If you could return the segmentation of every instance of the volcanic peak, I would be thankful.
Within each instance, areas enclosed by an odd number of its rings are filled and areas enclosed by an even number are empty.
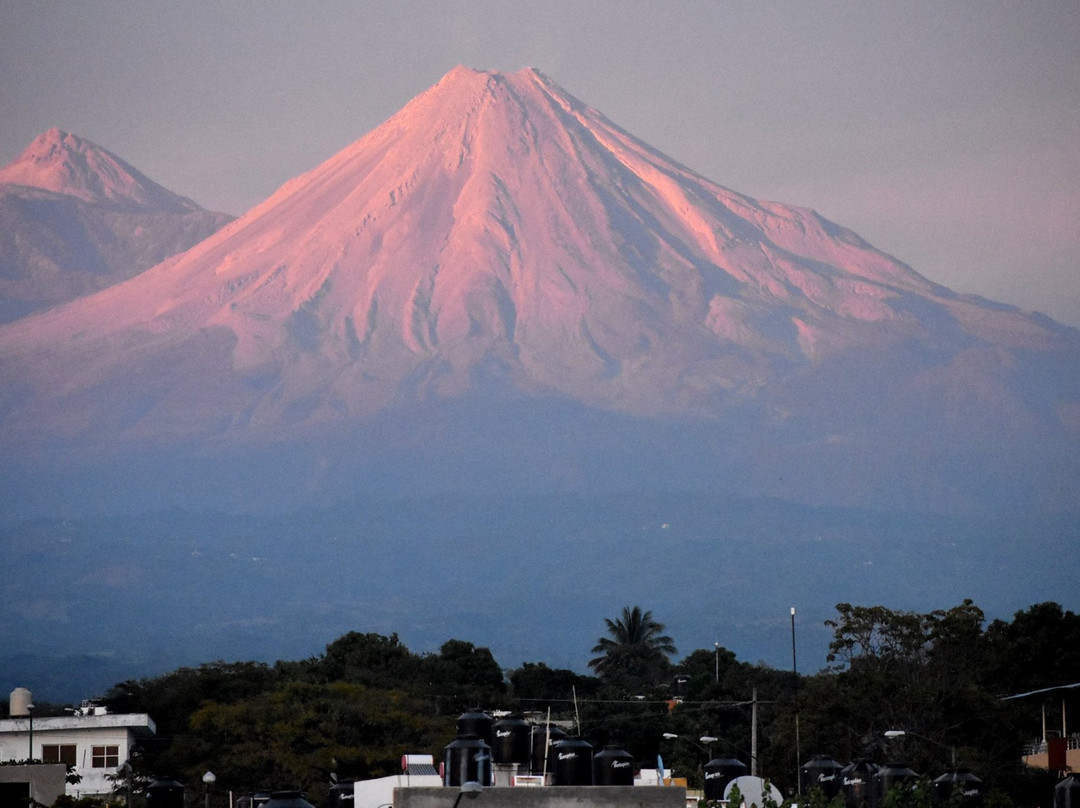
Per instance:
[[[204,385],[208,409],[220,406],[220,391],[230,388],[248,424],[274,425],[301,409],[312,420],[369,414],[403,398],[458,395],[491,367],[518,390],[541,390],[600,408],[638,414],[719,412],[720,403],[752,396],[763,386],[833,356],[923,345],[928,356],[942,334],[951,335],[950,351],[987,337],[1015,345],[1053,342],[1053,335],[1015,311],[990,311],[941,287],[810,210],[755,200],[704,178],[630,135],[532,68],[509,74],[455,68],[384,123],[197,246],[116,287],[0,334],[0,349],[17,361],[57,350],[43,388],[59,379],[121,377],[129,365],[108,346],[131,345],[149,367],[165,367],[165,350],[206,365],[190,373]],[[177,387],[196,388],[172,369]]]
[[[74,197],[87,202],[102,203],[122,209],[140,208],[161,211],[186,212],[201,209],[195,203],[164,188],[112,153],[86,139],[53,127],[35,138],[17,159],[0,170],[0,182],[32,187]]]

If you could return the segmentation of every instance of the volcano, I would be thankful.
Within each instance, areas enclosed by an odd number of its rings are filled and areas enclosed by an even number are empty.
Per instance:
[[[0,328],[0,438],[13,484],[47,490],[82,473],[132,497],[233,496],[237,502],[323,495],[381,486],[428,490],[515,485],[570,489],[677,487],[732,490],[816,503],[887,503],[917,508],[974,509],[1010,503],[1061,511],[1080,501],[1080,333],[1042,316],[948,290],[811,210],[759,201],[710,181],[644,144],[531,68],[511,74],[456,68],[377,128],[205,240],[120,284]],[[86,162],[85,193],[122,201],[96,179],[110,168]]]
[[[0,321],[12,320],[101,289],[127,279],[204,239],[233,218],[209,211],[155,183],[116,155],[79,136],[54,128],[38,136],[16,160],[0,170]]]

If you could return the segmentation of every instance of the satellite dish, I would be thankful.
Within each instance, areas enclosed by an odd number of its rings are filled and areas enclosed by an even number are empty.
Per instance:
[[[780,806],[783,801],[783,796],[777,787],[756,776],[750,775],[745,775],[736,778],[727,784],[724,793],[724,801],[729,800],[731,791],[737,787],[743,798],[743,804],[748,808],[755,806],[762,808],[766,793],[772,799],[775,805]],[[732,808],[740,808],[738,805]]]

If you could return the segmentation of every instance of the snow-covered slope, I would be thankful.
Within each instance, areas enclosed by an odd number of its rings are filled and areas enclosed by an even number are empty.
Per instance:
[[[851,447],[852,457],[901,456],[904,463],[938,463],[940,458],[908,456],[920,428],[938,436],[955,424],[957,447],[1005,435],[1003,446],[1052,435],[1076,441],[1080,397],[1059,375],[1080,356],[1077,332],[1006,306],[956,295],[810,210],[757,201],[705,179],[640,142],[533,69],[507,74],[457,68],[376,129],[197,246],[96,295],[0,329],[0,369],[22,380],[4,403],[0,430],[22,441],[43,430],[89,445],[162,438],[253,445],[270,440],[331,435],[404,409],[493,395],[520,399],[572,403],[593,412],[648,419],[690,418],[740,438],[748,475],[798,467],[792,487],[829,487],[816,478],[822,458]],[[851,485],[875,477],[855,462]]]
[[[16,160],[0,170],[0,321],[9,320],[84,295],[130,277],[205,238],[232,218],[223,214],[212,213],[158,185],[113,154],[81,138],[54,128],[38,136]]]

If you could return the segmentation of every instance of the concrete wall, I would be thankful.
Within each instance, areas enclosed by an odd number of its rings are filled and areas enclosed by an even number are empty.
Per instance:
[[[578,787],[554,786],[545,787],[486,788],[474,798],[465,795],[458,804],[458,808],[686,808],[686,788],[676,787],[593,786]],[[394,789],[393,808],[453,808],[460,791],[451,787]]]
[[[0,783],[30,783],[30,797],[43,805],[51,806],[57,798],[65,793],[66,766],[62,764],[32,764],[34,765],[0,766]]]
[[[378,808],[392,803],[394,799],[394,793],[398,788],[441,787],[442,779],[437,775],[409,776],[402,774],[369,780],[357,781],[354,785],[352,808]],[[458,789],[454,788],[455,796]]]
[[[1038,753],[1024,756],[1023,761],[1026,765],[1047,770],[1049,769],[1049,755],[1046,751]],[[1071,748],[1066,750],[1066,766],[1075,772],[1080,770],[1080,748]]]

